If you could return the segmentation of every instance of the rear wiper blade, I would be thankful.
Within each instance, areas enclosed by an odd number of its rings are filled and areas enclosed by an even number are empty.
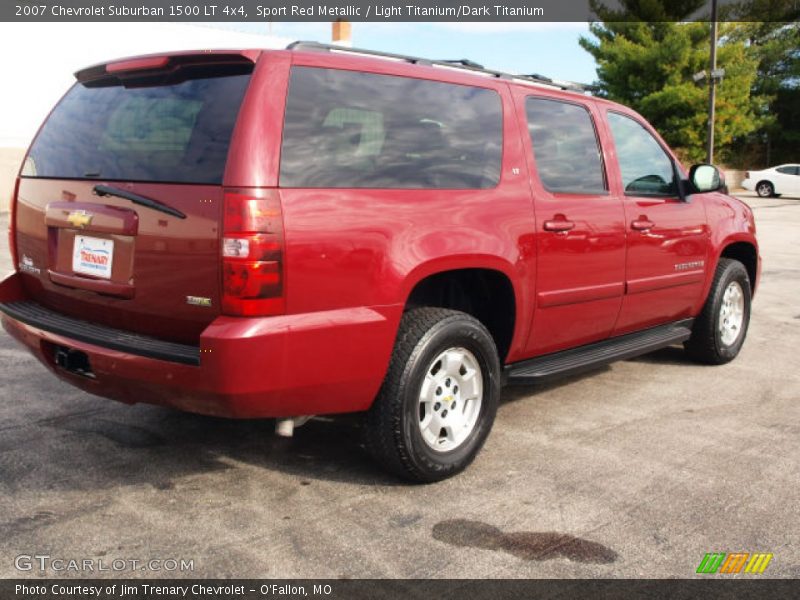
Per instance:
[[[101,185],[96,185],[93,189],[94,193],[99,196],[113,196],[129,200],[133,203],[160,211],[182,219],[186,218],[185,214],[178,210],[153,199],[125,190],[111,186]]]

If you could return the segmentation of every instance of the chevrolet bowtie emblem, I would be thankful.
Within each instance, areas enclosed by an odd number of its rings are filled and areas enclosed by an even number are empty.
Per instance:
[[[93,218],[93,215],[83,210],[72,211],[68,216],[67,219],[74,227],[83,228],[90,224]]]

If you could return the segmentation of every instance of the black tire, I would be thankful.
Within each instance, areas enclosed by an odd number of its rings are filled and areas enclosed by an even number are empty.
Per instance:
[[[755,188],[757,194],[761,197],[771,197],[775,196],[775,191],[774,186],[771,182],[767,181],[760,181]]]
[[[500,390],[500,367],[497,351],[492,337],[479,321],[465,313],[446,309],[425,307],[408,310],[402,318],[389,369],[378,395],[365,420],[365,440],[367,448],[377,462],[387,470],[405,479],[417,482],[434,482],[453,476],[467,467],[477,455],[490,431],[496,414]],[[450,451],[444,452],[430,448],[424,439],[419,425],[420,413],[419,395],[428,370],[439,355],[451,348],[465,348],[473,355],[479,367],[483,381],[483,391],[480,409],[473,429],[462,443]]]
[[[737,356],[745,340],[749,323],[751,308],[751,287],[748,272],[742,263],[728,258],[721,258],[717,267],[710,291],[702,312],[695,320],[691,337],[684,345],[688,355],[698,362],[717,365],[729,362]],[[744,305],[742,326],[735,340],[728,344],[723,342],[719,326],[720,314],[725,291],[732,282],[738,282],[743,294]]]

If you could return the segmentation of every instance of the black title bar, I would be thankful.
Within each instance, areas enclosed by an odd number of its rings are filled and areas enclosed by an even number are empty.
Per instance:
[[[32,579],[0,580],[0,597],[4,600],[89,600],[199,600],[279,600],[431,600],[501,600],[588,599],[597,600],[650,599],[691,600],[764,599],[777,600],[795,597],[798,581],[754,578],[721,579],[708,577],[688,580],[556,580],[268,580],[160,579],[156,580],[128,579],[124,580],[104,579]]]
[[[338,20],[382,22],[418,22],[433,21],[466,22],[498,21],[513,22],[573,22],[599,20],[588,0],[425,0],[421,1],[393,0],[186,0],[174,2],[158,0],[4,0],[0,4],[0,21],[56,22],[84,21],[129,21],[134,22],[181,21],[206,22],[331,21]],[[718,0],[720,21],[792,21],[800,17],[800,0]],[[634,20],[653,21],[708,21],[711,13],[711,0],[698,0],[689,14],[673,14],[674,7],[669,2],[645,4],[645,12],[636,16]],[[618,14],[617,20],[628,20],[633,17],[623,12],[618,0],[599,0],[600,5]]]

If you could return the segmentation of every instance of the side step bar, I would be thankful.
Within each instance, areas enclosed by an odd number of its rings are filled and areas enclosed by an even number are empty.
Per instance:
[[[582,372],[614,361],[627,359],[654,351],[667,346],[683,342],[690,338],[693,319],[688,319],[609,339],[577,348],[546,355],[506,366],[504,372],[506,383],[510,385],[524,385],[536,383],[560,376]]]

